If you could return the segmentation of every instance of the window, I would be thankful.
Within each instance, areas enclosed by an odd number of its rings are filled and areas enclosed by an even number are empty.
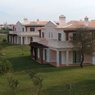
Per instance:
[[[30,31],[35,31],[35,28],[30,28]]]
[[[49,38],[53,38],[53,33],[51,32],[49,32]]]
[[[51,38],[53,38],[53,33],[51,33]]]
[[[73,33],[73,40],[76,40],[76,33]]]
[[[45,62],[47,59],[47,50],[45,48]]]
[[[27,26],[26,28],[26,33],[27,31]]]
[[[66,34],[66,41],[70,40],[69,39],[69,36],[67,32]]]
[[[95,32],[92,32],[92,37],[95,38]]]
[[[30,36],[30,42],[34,41],[33,40],[32,36],[31,38]]]
[[[24,32],[24,28],[22,28],[23,33]]]
[[[58,33],[58,41],[61,41],[62,37],[61,33]]]
[[[50,37],[50,31],[49,33],[49,39]]]
[[[44,32],[42,32],[42,38],[44,38]]]
[[[16,28],[13,29],[16,31]]]
[[[73,51],[73,63],[79,63],[81,60],[81,56],[80,52],[76,51]]]
[[[59,64],[61,64],[62,60],[62,54],[60,50],[59,52]]]
[[[39,36],[41,39],[41,30],[39,30]]]

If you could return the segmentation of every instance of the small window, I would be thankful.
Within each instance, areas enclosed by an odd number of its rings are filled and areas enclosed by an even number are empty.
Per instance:
[[[26,33],[27,31],[27,26],[26,28]]]
[[[16,28],[13,29],[16,31]]]
[[[50,31],[49,33],[49,39],[50,37]]]
[[[22,28],[23,33],[24,32],[24,28]]]
[[[42,32],[42,38],[44,38],[44,32]]]
[[[39,36],[41,39],[41,30],[39,30]]]
[[[32,36],[31,38],[30,36],[30,42],[34,41],[33,40]]]
[[[45,60],[47,60],[47,50],[45,48]]]
[[[80,63],[81,59],[81,55],[79,51],[73,51],[73,63]]]
[[[70,34],[66,33],[66,41],[70,40],[69,39],[69,35]]]
[[[58,33],[58,41],[61,41],[62,37],[61,33]]]
[[[53,33],[51,33],[51,38],[53,38]]]
[[[73,33],[73,40],[76,40],[77,34],[75,33]]]
[[[35,28],[30,28],[30,31],[35,31]]]

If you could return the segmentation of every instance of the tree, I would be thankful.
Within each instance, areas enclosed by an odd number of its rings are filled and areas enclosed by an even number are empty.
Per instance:
[[[95,33],[92,28],[86,27],[80,27],[82,28],[78,28],[73,34],[72,41],[71,42],[73,43],[74,49],[75,50],[79,51],[81,56],[80,66],[83,67],[84,58],[86,54],[92,55],[94,51],[95,43]]]

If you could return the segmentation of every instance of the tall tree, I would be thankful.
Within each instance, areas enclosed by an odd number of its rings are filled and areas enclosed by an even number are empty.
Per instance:
[[[76,50],[80,52],[81,57],[80,66],[83,67],[84,58],[86,54],[92,55],[94,51],[95,43],[95,31],[94,33],[93,28],[85,27],[80,27],[82,28],[78,28],[73,34],[72,41],[70,42],[72,42],[74,46],[74,50]]]

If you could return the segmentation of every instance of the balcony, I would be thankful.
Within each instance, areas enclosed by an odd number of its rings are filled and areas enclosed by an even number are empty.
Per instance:
[[[25,32],[15,31],[10,31],[9,34],[15,34],[19,36],[39,36],[39,32],[31,32],[33,31],[29,32]]]
[[[48,46],[48,41],[44,38],[37,37],[33,37],[33,42],[37,42],[44,45]]]
[[[48,41],[48,45],[51,47],[56,48],[73,48],[73,45],[68,41],[59,41],[55,39],[56,40],[52,39]]]
[[[54,48],[73,48],[73,45],[68,41],[59,41],[55,39],[48,39],[36,37],[33,37],[33,41],[36,42],[40,43],[49,47]]]

